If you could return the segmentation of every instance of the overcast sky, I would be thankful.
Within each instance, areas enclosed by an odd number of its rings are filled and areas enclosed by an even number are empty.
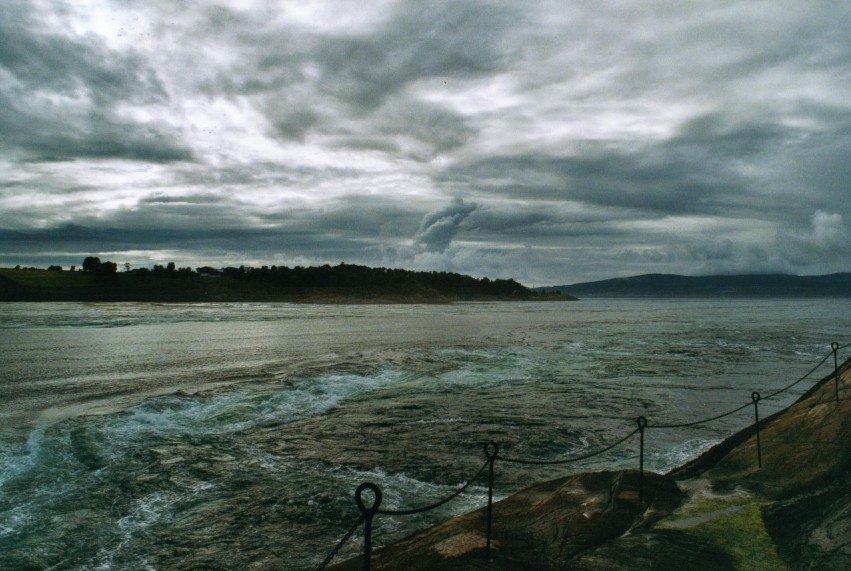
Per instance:
[[[492,1],[349,1],[1,0],[0,5],[0,265],[78,264],[89,254],[137,266],[174,260],[180,265],[359,263],[516,278],[529,285],[558,284],[651,272],[687,273],[784,272],[803,274],[851,270],[849,181],[851,170],[851,3],[839,1]]]

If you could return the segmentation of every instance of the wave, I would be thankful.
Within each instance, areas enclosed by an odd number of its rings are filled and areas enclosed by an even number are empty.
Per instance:
[[[115,568],[116,560],[128,547],[137,535],[153,525],[169,519],[174,512],[175,506],[195,499],[203,493],[215,487],[211,482],[200,482],[190,486],[182,493],[157,491],[133,501],[128,513],[117,520],[115,525],[118,537],[112,540],[109,546],[102,547],[97,555],[82,565],[82,570],[101,571],[107,571]],[[135,556],[134,567],[145,569],[157,569],[143,556]]]
[[[384,370],[371,375],[341,374],[328,374],[316,379],[305,379],[292,382],[292,388],[269,393],[242,391],[209,397],[170,396],[153,398],[119,415],[104,429],[109,435],[125,439],[145,437],[151,434],[214,434],[231,433],[259,427],[283,424],[321,414],[339,406],[347,399],[371,392],[404,380],[405,374],[394,370]]]

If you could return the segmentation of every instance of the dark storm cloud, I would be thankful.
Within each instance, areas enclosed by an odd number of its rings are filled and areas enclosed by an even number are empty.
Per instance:
[[[519,10],[497,4],[484,5],[474,2],[411,2],[400,7],[394,17],[376,33],[367,37],[345,38],[323,42],[314,57],[325,71],[327,79],[323,87],[351,104],[356,110],[364,112],[377,109],[387,98],[417,79],[444,76],[469,77],[498,70],[505,59],[500,43],[503,33],[523,15]]]
[[[476,204],[466,203],[459,197],[454,199],[447,205],[437,211],[426,214],[422,220],[414,238],[414,247],[430,252],[444,252],[459,231],[461,225],[468,216],[477,208]]]
[[[185,258],[195,260],[211,260],[207,256],[241,262],[236,256],[249,252],[262,258],[301,259],[303,263],[342,262],[358,255],[362,261],[377,264],[384,262],[384,249],[387,242],[408,242],[423,214],[397,199],[370,200],[359,196],[343,197],[318,209],[296,207],[277,212],[257,213],[263,220],[261,227],[231,197],[215,195],[192,195],[187,196],[153,196],[141,201],[133,208],[119,211],[108,217],[86,220],[87,225],[65,224],[50,228],[22,231],[0,230],[0,255],[16,262],[49,249],[59,254],[64,264],[79,263],[79,256],[87,252],[95,254],[125,251],[173,251],[194,252]],[[76,257],[67,252],[80,252]]]
[[[282,188],[300,188],[318,184],[361,177],[365,173],[353,168],[326,166],[321,167],[281,165],[265,161],[257,161],[246,164],[237,164],[214,168],[203,165],[190,164],[174,167],[172,184],[182,187],[198,187],[193,191],[209,197],[209,187],[225,187],[236,190],[231,198],[239,199],[239,189],[251,190],[263,186],[274,186]]]
[[[581,237],[588,238],[595,236],[605,239],[621,236],[626,232],[615,225],[619,220],[633,220],[637,214],[623,209],[595,209],[584,206],[580,209],[565,208],[557,202],[552,201],[544,203],[537,201],[520,206],[512,201],[511,206],[494,206],[482,207],[473,212],[466,222],[466,236],[473,240],[488,242],[513,241],[523,243],[534,242],[543,245],[557,244],[565,239]]]
[[[462,116],[445,108],[410,99],[405,90],[419,81],[437,78],[474,78],[497,72],[511,59],[511,45],[503,41],[514,25],[524,19],[524,11],[507,5],[466,2],[400,3],[385,9],[389,15],[367,33],[325,32],[301,28],[266,28],[261,24],[262,14],[247,15],[220,6],[208,23],[211,33],[235,34],[244,57],[237,65],[211,77],[203,88],[211,93],[250,93],[261,98],[275,137],[300,142],[312,133],[332,135],[337,145],[404,152],[396,139],[401,136],[413,138],[428,148],[426,155],[452,150],[463,144],[472,133]],[[222,17],[234,27],[221,29]],[[239,34],[242,25],[252,31]],[[425,151],[415,151],[417,158]]]
[[[733,214],[743,211],[763,211],[789,207],[783,188],[775,188],[776,192],[762,197],[754,191],[765,183],[765,173],[750,174],[744,165],[772,165],[777,156],[793,146],[804,152],[810,151],[808,142],[798,141],[805,134],[770,123],[730,124],[726,118],[715,114],[699,117],[687,123],[676,137],[656,143],[638,143],[632,148],[612,148],[607,145],[589,144],[573,155],[558,156],[542,153],[497,156],[456,164],[440,177],[441,182],[452,188],[460,184],[469,189],[533,201],[571,200],[593,205],[632,208],[666,214]],[[847,133],[844,127],[838,132],[829,134],[840,145]]]
[[[291,258],[304,257],[318,263],[329,261],[344,261],[349,256],[374,250],[373,262],[380,260],[380,247],[373,241],[361,238],[340,239],[337,235],[282,228],[231,228],[223,227],[207,229],[199,228],[167,228],[145,227],[130,229],[123,227],[106,227],[94,229],[69,225],[51,229],[28,232],[0,231],[0,252],[10,258],[34,254],[45,250],[57,252],[80,252],[75,256],[67,256],[68,261],[80,262],[85,252],[99,254],[104,252],[173,250],[195,252],[193,256],[183,256],[188,259],[202,257],[209,252],[217,252],[219,256],[240,252],[260,252],[264,256],[285,255]]]
[[[154,195],[143,198],[139,202],[140,205],[151,204],[166,204],[189,205],[210,205],[224,202],[228,199],[224,197],[211,194],[199,194],[195,195],[181,196]]]
[[[289,223],[307,231],[318,226],[339,236],[354,237],[361,237],[378,241],[385,240],[409,240],[421,216],[421,210],[403,200],[392,198],[353,196],[343,196],[327,205],[319,212],[312,210],[304,210],[293,213]]]
[[[375,263],[520,278],[539,285],[645,272],[838,271],[850,268],[848,183],[851,177],[851,46],[846,29],[851,10],[845,3],[731,2],[705,4],[646,2],[431,2],[382,0],[357,4],[335,0],[284,4],[230,0],[102,0],[93,4],[16,2],[0,3],[0,227],[0,262],[121,251],[135,264],[171,257],[201,262]]]
[[[3,3],[0,13],[0,27],[4,40],[0,47],[0,64],[19,81],[27,86],[47,89],[53,92],[69,94],[83,86],[96,101],[101,103],[128,98],[161,97],[164,93],[152,70],[147,68],[142,60],[132,54],[118,54],[106,49],[101,42],[92,37],[73,38],[59,32],[47,29],[38,20],[39,15],[30,3],[12,0]]]
[[[23,109],[5,97],[0,96],[0,130],[8,134],[0,146],[25,151],[28,160],[49,161],[59,161],[77,158],[118,158],[151,162],[166,162],[191,160],[192,156],[189,150],[181,147],[172,139],[155,130],[145,132],[137,126],[125,123],[97,112],[89,113],[74,126],[58,117],[48,118],[40,115],[41,111],[36,109]],[[136,132],[128,134],[128,128]]]
[[[114,113],[114,106],[124,102],[142,103],[164,99],[166,94],[153,69],[138,55],[131,53],[115,53],[93,37],[76,38],[44,28],[30,3],[11,1],[0,4],[0,71],[0,131],[3,135],[0,147],[8,150],[21,149],[32,160],[60,160],[81,157],[107,158],[112,157],[154,162],[189,160],[192,154],[169,131],[156,123],[139,123],[123,119]]]
[[[263,25],[265,16],[262,11],[250,14],[223,7],[210,8],[216,15],[207,20],[207,32],[234,35],[255,56],[249,61],[250,75],[245,69],[233,76],[217,75],[208,88],[213,91],[225,89],[241,92],[261,92],[297,84],[310,76],[301,65],[307,61],[316,64],[322,72],[319,76],[322,90],[336,95],[360,111],[373,110],[410,83],[423,78],[451,76],[467,78],[500,70],[511,50],[502,40],[521,21],[526,19],[524,10],[502,3],[485,3],[465,1],[435,1],[398,3],[380,8],[383,17],[366,33],[341,27],[331,32],[301,27],[270,28]],[[224,17],[229,27],[222,28],[220,17]]]

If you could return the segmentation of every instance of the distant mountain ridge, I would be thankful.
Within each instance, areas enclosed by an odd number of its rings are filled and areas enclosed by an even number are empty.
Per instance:
[[[557,291],[582,298],[599,297],[654,297],[658,298],[679,297],[851,297],[851,271],[824,275],[802,276],[783,274],[758,274],[691,276],[671,274],[650,274],[588,282],[535,288],[538,292],[547,292]]]

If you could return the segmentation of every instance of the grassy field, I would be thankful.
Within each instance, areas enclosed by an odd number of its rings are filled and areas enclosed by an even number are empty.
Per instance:
[[[75,287],[83,287],[95,285],[94,275],[80,271],[76,272],[64,271],[51,271],[40,269],[16,269],[0,268],[0,275],[20,286],[27,287],[45,287],[52,288]]]

